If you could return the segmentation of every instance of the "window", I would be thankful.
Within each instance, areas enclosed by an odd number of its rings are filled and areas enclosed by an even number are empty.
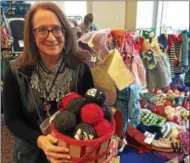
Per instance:
[[[178,1],[174,2],[170,1],[164,1],[163,3],[163,7],[162,12],[163,10],[162,17],[161,26],[171,26],[172,28],[181,30],[188,29],[189,27],[189,2],[187,1]],[[159,14],[161,14],[160,12]]]
[[[166,27],[170,27],[172,28],[168,28],[168,32],[174,33],[175,31],[189,29],[189,2],[187,1],[157,1],[159,2],[149,1],[145,2],[140,0],[137,4],[137,17],[136,28],[147,28],[156,27],[157,34],[161,34],[159,33]]]
[[[87,13],[87,2],[85,1],[64,1],[64,10],[66,15],[69,16],[82,16],[82,19]]]
[[[136,25],[137,23],[136,27],[139,28],[151,28],[153,25],[153,21],[154,5],[154,1],[138,1],[137,4],[137,20]]]

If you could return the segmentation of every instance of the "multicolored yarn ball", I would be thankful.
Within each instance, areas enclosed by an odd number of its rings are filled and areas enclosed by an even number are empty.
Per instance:
[[[106,98],[105,93],[101,90],[97,88],[92,88],[90,89],[86,92],[86,93],[84,97],[88,104],[89,103],[95,103],[101,106],[104,104]]]
[[[54,123],[55,129],[59,132],[63,134],[70,135],[71,135],[71,132],[72,134],[74,127],[75,129],[76,123],[77,123],[75,114],[71,112],[67,111],[63,111],[59,113],[59,115],[58,113],[54,119]]]
[[[112,132],[113,129],[111,123],[110,123],[106,120],[105,119],[100,122],[94,125],[94,128],[98,137],[101,137],[107,134],[108,133]]]
[[[76,98],[81,97],[80,95],[75,92],[70,92],[70,93],[62,97],[61,103],[60,106],[60,110],[66,110],[67,105],[72,99]]]
[[[91,125],[92,123],[92,125],[98,123],[104,119],[104,114],[101,107],[98,105],[93,103],[89,103],[89,104],[84,105],[82,109],[81,110],[81,118],[83,122]]]
[[[82,107],[87,103],[85,102],[84,98],[80,97],[76,97],[78,98],[71,99],[71,101],[67,104],[66,109],[68,111],[70,111],[76,115],[77,122],[79,122],[81,118],[80,117]]]
[[[73,137],[78,140],[90,140],[95,138],[96,137],[96,133],[93,127],[90,125],[83,123],[79,123],[75,128],[73,133]]]

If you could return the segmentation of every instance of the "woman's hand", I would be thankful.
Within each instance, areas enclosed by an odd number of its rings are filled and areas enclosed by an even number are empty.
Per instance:
[[[69,153],[69,149],[65,147],[60,147],[56,145],[58,141],[53,135],[49,134],[47,136],[43,135],[39,136],[37,140],[37,144],[39,148],[41,148],[44,152],[48,160],[52,163],[64,163],[69,162],[70,158],[69,154],[67,153]]]

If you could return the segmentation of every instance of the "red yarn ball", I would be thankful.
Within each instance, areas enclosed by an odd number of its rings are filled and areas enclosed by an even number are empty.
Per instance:
[[[72,99],[76,98],[81,97],[80,95],[75,92],[70,92],[70,93],[62,97],[62,98],[61,102],[60,107],[61,112],[62,110],[66,110],[67,105]]]
[[[91,103],[84,105],[81,110],[81,118],[83,122],[92,125],[90,124],[94,124],[98,123],[104,119],[103,116],[104,118],[104,114],[101,107],[96,104],[92,103]]]
[[[108,121],[104,119],[105,120],[103,120],[97,124],[94,125],[94,128],[98,137],[101,137],[107,134],[108,133],[112,132],[113,129],[111,123],[108,122]]]

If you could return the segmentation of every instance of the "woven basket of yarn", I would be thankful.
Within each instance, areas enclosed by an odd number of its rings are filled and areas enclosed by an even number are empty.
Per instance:
[[[112,122],[112,126],[113,130],[105,135],[101,137],[96,138],[91,140],[79,140],[72,138],[57,131],[54,125],[54,121],[51,122],[51,130],[53,135],[59,140],[58,142],[58,146],[64,146],[68,148],[69,148],[69,154],[71,157],[71,163],[101,163],[106,160],[107,157],[109,156],[111,147],[110,144],[111,139],[114,134],[116,126],[115,121],[113,118]]]

